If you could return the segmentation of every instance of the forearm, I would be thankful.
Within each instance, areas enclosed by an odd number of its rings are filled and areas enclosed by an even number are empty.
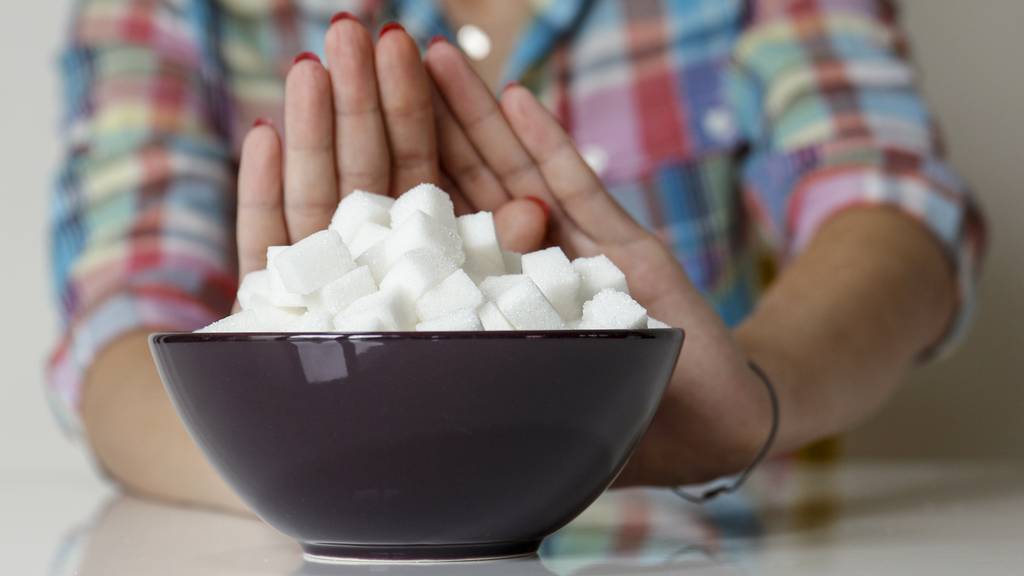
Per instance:
[[[88,373],[83,394],[83,418],[88,439],[97,457],[113,477],[128,490],[140,495],[179,503],[196,504],[232,511],[243,511],[247,509],[208,463],[187,433],[161,383],[148,349],[148,343],[145,333],[132,333],[110,345],[96,360]]]
[[[820,230],[803,253],[788,266],[764,296],[756,310],[735,334],[745,352],[765,369],[778,389],[781,406],[781,424],[775,450],[788,451],[820,438],[846,429],[871,413],[894,390],[920,353],[938,340],[949,325],[955,306],[955,282],[951,267],[934,238],[925,229],[903,214],[884,208],[851,209],[833,218]]]

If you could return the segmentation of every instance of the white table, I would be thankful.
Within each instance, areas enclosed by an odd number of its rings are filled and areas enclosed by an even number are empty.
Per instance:
[[[852,463],[826,469],[779,463],[761,471],[748,491],[701,508],[687,504],[665,491],[635,490],[609,492],[573,523],[545,542],[539,558],[491,563],[423,566],[368,566],[326,567],[302,563],[298,546],[257,520],[161,505],[121,496],[97,481],[44,472],[0,472],[0,575],[68,574],[112,576],[162,574],[182,576],[384,574],[448,575],[685,574],[970,574],[1024,574],[1024,463]]]

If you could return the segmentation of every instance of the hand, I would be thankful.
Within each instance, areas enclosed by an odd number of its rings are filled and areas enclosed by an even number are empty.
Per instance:
[[[337,18],[326,33],[326,69],[312,54],[299,57],[287,75],[285,91],[285,144],[273,126],[263,123],[253,127],[243,143],[238,182],[237,242],[241,274],[264,267],[267,246],[291,244],[327,226],[340,199],[355,189],[394,196],[422,182],[437,183],[451,193],[459,213],[481,210],[495,210],[496,225],[503,245],[517,251],[536,250],[545,234],[545,213],[537,203],[521,198],[515,199],[464,170],[452,181],[441,169],[431,84],[414,41],[399,26],[386,26],[375,46],[368,30],[353,18]],[[449,161],[446,165],[458,167],[457,162]]]
[[[549,238],[572,256],[604,253],[625,272],[633,297],[654,317],[686,330],[687,336],[677,369],[651,426],[619,480],[620,484],[643,483],[669,485],[703,481],[738,471],[749,464],[767,436],[771,424],[769,402],[762,385],[749,370],[746,357],[729,330],[689,280],[673,254],[656,237],[631,218],[608,193],[554,117],[525,88],[511,85],[497,101],[458,50],[447,43],[436,43],[427,51],[425,62],[443,100],[438,117],[442,158],[459,160],[460,169],[450,171],[457,176],[464,173],[508,191],[510,196],[537,195],[550,205]]]

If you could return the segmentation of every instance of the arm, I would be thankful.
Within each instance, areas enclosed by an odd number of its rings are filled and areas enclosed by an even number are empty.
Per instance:
[[[882,208],[849,209],[826,223],[803,253],[789,265],[760,302],[755,312],[736,330],[736,337],[745,353],[771,375],[780,397],[781,424],[775,447],[777,453],[789,452],[812,440],[846,430],[875,410],[896,387],[921,353],[938,341],[947,330],[956,306],[954,275],[941,247],[925,229],[903,214]]]
[[[201,15],[172,11],[160,4],[126,2],[80,2],[62,61],[68,105],[65,121],[67,153],[55,198],[53,245],[65,333],[51,364],[49,380],[57,408],[68,416],[70,432],[86,437],[100,465],[116,480],[133,492],[179,500],[194,499],[235,508],[239,505],[213,473],[178,422],[153,367],[146,343],[146,333],[162,329],[190,330],[220,316],[230,307],[235,282],[232,232],[233,185],[226,131],[207,97],[214,88],[204,79],[215,76],[201,50]]]
[[[762,446],[770,426],[769,400],[758,378],[746,367],[750,357],[767,369],[781,396],[782,426],[776,452],[787,451],[850,426],[871,411],[892,391],[903,372],[944,334],[962,291],[956,291],[954,278],[970,280],[973,216],[964,193],[951,188],[931,157],[890,165],[889,150],[861,134],[854,139],[863,145],[858,149],[814,126],[788,141],[770,143],[758,157],[777,161],[776,165],[750,168],[746,176],[758,183],[771,182],[804,202],[788,202],[793,217],[780,228],[795,232],[787,241],[793,257],[750,319],[736,331],[729,330],[691,283],[667,247],[623,212],[576,151],[574,143],[545,108],[524,87],[509,87],[496,103],[457,50],[440,42],[429,48],[425,61],[447,104],[480,153],[483,169],[496,172],[508,157],[529,156],[514,172],[520,180],[530,178],[538,195],[552,205],[552,238],[572,254],[606,253],[626,274],[633,296],[655,317],[687,330],[687,339],[673,378],[651,425],[617,483],[673,485],[705,481],[743,469]],[[493,123],[506,122],[516,138],[500,139],[501,126],[486,135],[472,131],[482,117]],[[808,115],[799,110],[768,131],[776,137]],[[778,54],[779,50],[751,50],[751,55]],[[913,99],[913,91],[905,86],[898,97]],[[836,110],[850,94],[837,94]],[[778,38],[778,29],[768,29],[765,38]],[[807,25],[800,30],[824,30],[828,27]],[[890,196],[879,199],[874,184]],[[855,129],[864,125],[848,117]]]

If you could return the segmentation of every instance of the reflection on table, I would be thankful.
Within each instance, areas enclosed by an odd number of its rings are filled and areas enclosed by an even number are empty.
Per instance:
[[[494,562],[423,565],[324,565],[303,563],[298,545],[258,520],[193,509],[170,507],[121,495],[103,504],[84,529],[72,533],[54,561],[54,573],[109,576],[153,574],[205,575],[459,575],[510,576],[575,575],[795,573],[831,574],[917,571],[956,572],[976,565],[1016,570],[1024,559],[1024,468],[1006,465],[844,465],[834,469],[785,464],[766,468],[746,493],[730,496],[703,507],[688,505],[670,492],[659,490],[610,491],[575,521],[544,542],[538,557]]]

